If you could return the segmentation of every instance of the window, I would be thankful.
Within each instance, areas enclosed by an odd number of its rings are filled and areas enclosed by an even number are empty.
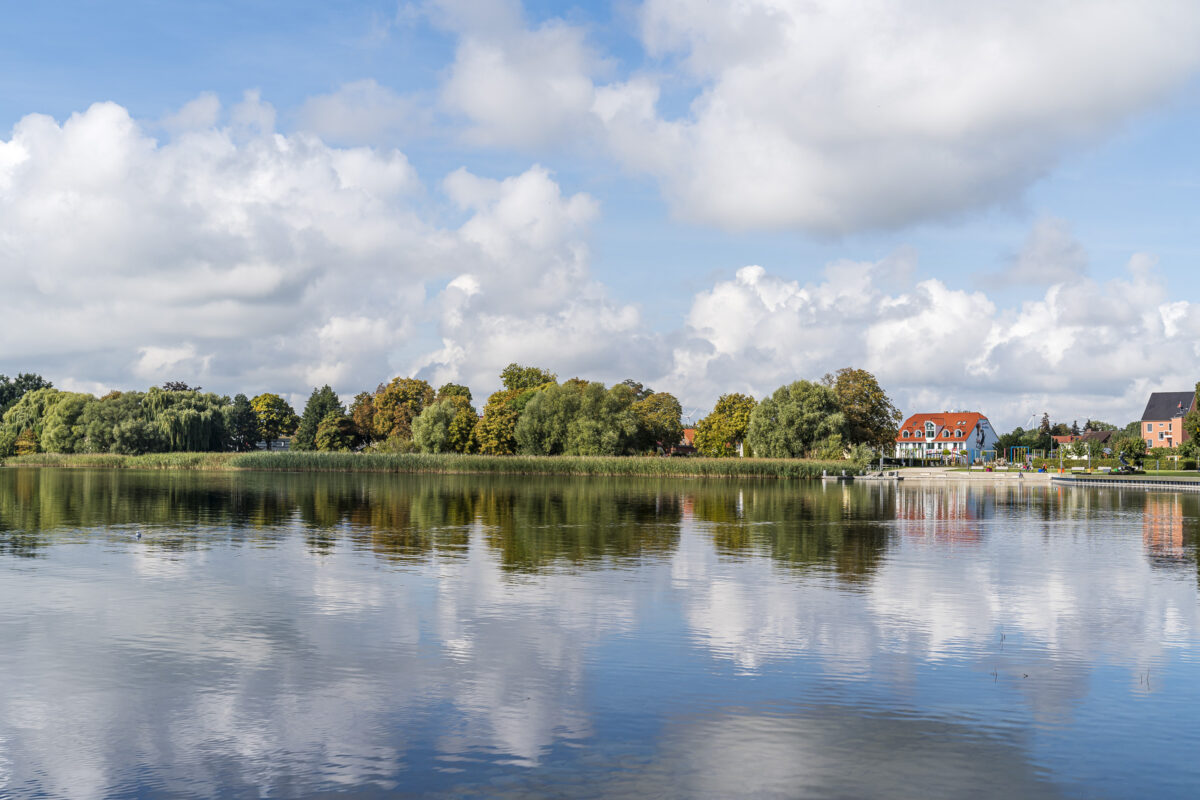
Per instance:
[[[1146,439],[1146,443],[1148,447],[1153,447],[1153,440],[1148,439],[1147,441]]]
[[[1166,424],[1167,423],[1161,422],[1159,422],[1159,428],[1164,428]]]
[[[925,425],[926,436],[930,438],[935,437],[936,433],[936,429],[934,423],[928,421]]]
[[[1153,423],[1147,423],[1146,426],[1146,430],[1148,431],[1152,431],[1153,427]]]
[[[943,438],[949,438],[951,433],[947,430],[943,430]]]
[[[1161,440],[1165,438],[1165,434],[1163,431],[1159,431],[1158,436],[1159,440]]]
[[[963,430],[960,429],[955,431],[955,437],[957,438],[961,438],[964,434]]]

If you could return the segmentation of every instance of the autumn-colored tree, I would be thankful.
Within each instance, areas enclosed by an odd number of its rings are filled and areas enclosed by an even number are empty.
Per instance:
[[[299,418],[292,407],[280,395],[269,393],[263,393],[251,399],[251,405],[257,417],[260,438],[268,444],[284,435],[289,435],[295,431],[299,423]]]
[[[397,377],[379,391],[374,398],[374,433],[376,439],[386,439],[394,437],[404,440],[412,440],[412,421],[434,400],[434,391],[427,381],[413,378]]]
[[[745,439],[751,413],[757,404],[753,397],[737,393],[732,393],[721,396],[710,414],[700,421],[696,430],[695,445],[698,453],[712,457],[720,457],[736,454],[735,448],[737,443]]]
[[[374,395],[368,392],[362,392],[356,395],[349,411],[349,415],[355,425],[359,440],[368,443],[374,440]]]
[[[501,390],[491,395],[476,426],[473,437],[475,450],[483,454],[500,455],[512,454],[516,452],[517,442],[515,436],[516,427],[521,413],[537,390],[525,388]]]
[[[19,434],[15,441],[15,451],[18,456],[31,455],[36,453],[40,450],[38,435],[31,429],[27,428]]]
[[[473,446],[474,434],[479,418],[477,410],[470,404],[469,399],[459,396],[449,396],[444,402],[454,408],[455,413],[448,430],[450,445],[455,452],[464,453],[470,452]]]
[[[893,446],[902,415],[881,387],[873,374],[865,370],[846,367],[824,377],[823,382],[834,390],[841,411],[845,418],[845,442],[850,445],[865,444],[878,450],[889,449]]]

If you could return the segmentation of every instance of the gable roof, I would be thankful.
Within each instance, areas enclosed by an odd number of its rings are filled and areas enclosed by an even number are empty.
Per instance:
[[[1193,391],[1185,391],[1183,392],[1156,392],[1151,394],[1141,420],[1145,421],[1168,420],[1181,415],[1180,406],[1183,414],[1193,409],[1195,396]]]
[[[925,438],[925,422],[934,422],[937,438],[941,438],[941,431],[945,428],[952,430],[962,430],[964,437],[972,431],[982,421],[988,421],[985,416],[977,412],[942,412],[938,413],[921,413],[912,415],[899,427],[895,440],[899,442]],[[904,431],[909,431],[909,435],[904,437]]]
[[[1109,442],[1119,431],[1109,430],[1102,430],[1100,431],[1084,431],[1080,438],[1085,441],[1094,440],[1103,443]]]

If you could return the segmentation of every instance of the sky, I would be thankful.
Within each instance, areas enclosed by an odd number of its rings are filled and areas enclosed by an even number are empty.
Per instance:
[[[1098,0],[1086,6],[1054,0],[977,4],[951,2],[650,0],[597,4],[448,0],[409,3],[213,2],[67,2],[10,9],[0,30],[0,373],[40,372],[61,388],[98,393],[180,380],[225,394],[278,392],[298,403],[326,382],[345,398],[401,375],[468,384],[481,404],[510,361],[610,383],[629,378],[677,395],[694,421],[728,391],[764,396],[780,385],[852,366],[871,370],[903,412],[979,409],[1003,431],[1036,419],[1125,422],[1139,417],[1149,392],[1193,387],[1200,335],[1200,295],[1193,280],[1200,107],[1200,6],[1189,0]]]

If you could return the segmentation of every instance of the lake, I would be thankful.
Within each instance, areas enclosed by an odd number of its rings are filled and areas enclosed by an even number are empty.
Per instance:
[[[0,468],[0,796],[78,798],[396,796],[529,797],[1196,797],[1200,792],[1200,626],[1197,561],[1200,497],[1134,491],[985,485],[827,485],[798,482],[100,471]]]

